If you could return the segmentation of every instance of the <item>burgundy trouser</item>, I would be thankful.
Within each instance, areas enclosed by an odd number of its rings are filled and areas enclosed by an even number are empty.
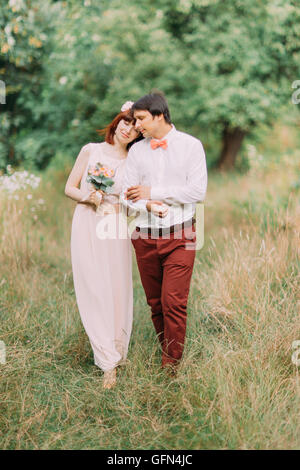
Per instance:
[[[162,348],[162,366],[178,363],[182,356],[186,331],[187,303],[195,256],[195,227],[191,226],[168,235],[168,239],[161,236],[154,237],[147,234],[135,231],[132,235],[132,242],[135,249],[137,261],[143,287],[147,298],[147,302],[152,311],[152,320]]]

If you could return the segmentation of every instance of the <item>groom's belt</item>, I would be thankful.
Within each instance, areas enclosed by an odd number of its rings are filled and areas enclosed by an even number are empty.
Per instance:
[[[151,227],[136,227],[136,231],[139,232],[154,236],[161,236],[170,234],[186,228],[191,226],[197,221],[193,218],[191,219],[183,222],[183,223],[170,226],[170,227],[159,228]]]

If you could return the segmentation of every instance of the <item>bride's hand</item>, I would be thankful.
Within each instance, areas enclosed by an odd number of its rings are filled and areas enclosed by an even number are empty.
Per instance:
[[[103,197],[103,191],[99,190],[95,190],[91,192],[87,201],[88,202],[95,205],[97,207],[101,204]]]

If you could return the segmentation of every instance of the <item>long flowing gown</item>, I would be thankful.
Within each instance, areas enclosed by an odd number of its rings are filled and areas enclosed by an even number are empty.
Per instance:
[[[113,178],[115,182],[111,189],[111,194],[105,195],[98,214],[92,205],[77,203],[73,216],[71,236],[71,254],[75,294],[82,322],[91,344],[93,351],[95,364],[104,371],[110,370],[125,361],[127,355],[132,326],[133,310],[132,263],[131,238],[124,236],[124,224],[127,218],[115,212],[113,207],[120,207],[118,203],[122,185],[126,159],[120,159],[114,158],[105,153],[106,148],[105,144],[90,143],[88,162],[82,178],[80,187],[81,191],[87,195],[92,189],[90,184],[86,182],[88,168],[99,162],[105,166],[116,171]]]

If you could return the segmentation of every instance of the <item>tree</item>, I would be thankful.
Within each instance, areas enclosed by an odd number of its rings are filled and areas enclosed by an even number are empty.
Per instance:
[[[26,133],[18,145],[30,150],[31,157],[36,153],[35,144],[42,132],[50,136],[47,151],[53,154],[59,153],[76,156],[81,146],[88,142],[98,140],[96,129],[103,128],[120,110],[121,105],[128,100],[135,100],[155,86],[167,91],[176,78],[176,71],[182,60],[180,53],[176,52],[169,35],[162,27],[161,18],[153,8],[146,10],[134,0],[127,0],[126,10],[121,0],[109,0],[101,2],[89,1],[84,4],[75,1],[68,4],[66,8],[60,11],[59,21],[56,22],[51,53],[43,61],[43,74],[41,78],[42,91],[38,100],[30,100],[30,91],[22,96],[22,100],[29,101],[36,126],[32,132]],[[33,160],[41,167],[37,153]]]
[[[271,125],[282,110],[290,104],[291,84],[300,74],[300,6],[298,1],[278,0],[274,1],[248,0],[239,1],[235,0],[165,0],[156,2],[163,13],[163,23],[185,58],[184,64],[185,72],[177,94],[178,106],[182,109],[189,109],[187,115],[192,122],[198,125],[199,129],[213,129],[220,134],[223,144],[218,164],[220,168],[232,168],[245,135],[261,123]]]
[[[6,84],[6,104],[0,104],[1,109],[0,162],[0,167],[5,168],[7,163],[16,164],[23,160],[22,153],[17,151],[17,143],[20,136],[24,133],[26,128],[33,128],[34,124],[30,110],[30,101],[35,101],[41,92],[40,79],[42,72],[43,57],[51,47],[49,18],[51,22],[51,2],[47,0],[41,3],[36,0],[29,1],[21,0],[0,0],[0,79]]]
[[[3,130],[0,140],[0,166],[25,161],[43,169],[56,153],[76,155],[83,144],[97,139],[96,129],[103,128],[118,111],[123,101],[134,100],[154,89],[159,89],[166,94],[170,106],[172,118],[178,128],[199,137],[206,143],[212,134],[214,150],[222,144],[218,162],[219,168],[232,168],[244,138],[259,124],[271,124],[291,101],[291,84],[300,77],[300,8],[295,0],[225,0],[125,0],[72,0],[66,1],[10,0],[3,5],[0,21],[3,30],[0,34],[1,42],[0,77],[7,85],[7,101],[0,119]],[[212,153],[208,146],[208,161]]]

